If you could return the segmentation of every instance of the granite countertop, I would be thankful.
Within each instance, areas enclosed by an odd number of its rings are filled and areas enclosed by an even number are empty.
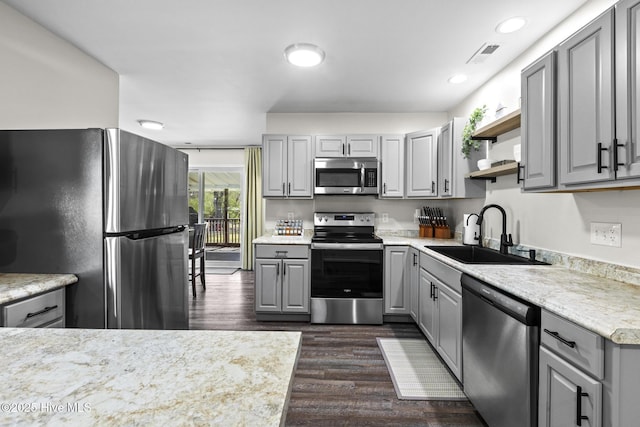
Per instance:
[[[313,234],[313,230],[304,230],[303,236],[290,236],[278,235],[266,234],[256,238],[251,242],[254,244],[291,244],[310,245]]]
[[[43,425],[249,425],[272,426],[284,425],[290,392],[301,343],[301,332],[188,331],[38,329],[0,328],[1,356],[4,363],[0,424]]]
[[[384,238],[385,245],[405,245],[413,247],[461,271],[486,282],[569,320],[618,344],[640,344],[640,286],[635,285],[580,272],[556,265],[496,265],[464,264],[426,248],[425,245],[460,245],[460,241],[390,236]]]
[[[77,282],[78,278],[72,274],[39,274],[17,273],[0,273],[0,304],[4,304],[24,298],[32,296],[57,289]]]

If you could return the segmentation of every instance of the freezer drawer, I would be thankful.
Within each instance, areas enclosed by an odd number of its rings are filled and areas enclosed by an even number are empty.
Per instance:
[[[64,320],[64,289],[59,289],[54,291],[43,294],[11,304],[7,305],[3,307],[3,326],[8,327],[43,327],[50,323]],[[65,326],[62,323],[61,327]]]
[[[137,239],[124,236],[105,238],[105,276],[107,309],[106,322],[108,328],[137,329],[188,329],[188,281],[187,256],[188,230],[158,236]]]

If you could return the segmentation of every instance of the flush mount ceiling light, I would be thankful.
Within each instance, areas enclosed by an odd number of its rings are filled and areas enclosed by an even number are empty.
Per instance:
[[[463,74],[458,74],[453,76],[448,79],[448,82],[452,84],[458,84],[463,82],[467,80],[467,76]]]
[[[155,121],[149,120],[138,120],[139,125],[144,128],[149,129],[155,130],[159,130],[163,129],[164,125],[163,123]]]
[[[511,33],[519,30],[524,26],[526,22],[524,18],[520,17],[514,17],[501,22],[496,28],[496,32],[504,34]]]
[[[324,60],[325,54],[320,48],[312,44],[306,43],[297,43],[289,46],[284,50],[285,57],[289,63],[301,67],[311,67],[319,65]]]

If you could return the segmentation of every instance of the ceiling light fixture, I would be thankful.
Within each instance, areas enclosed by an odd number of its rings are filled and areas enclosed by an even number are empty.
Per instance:
[[[316,66],[323,62],[325,55],[324,51],[315,45],[307,43],[297,43],[289,46],[284,50],[285,57],[289,63],[301,67],[311,67]]]
[[[496,32],[504,34],[511,33],[519,30],[524,26],[526,22],[524,18],[520,17],[514,17],[506,20],[500,23],[496,28]]]
[[[164,128],[164,124],[160,122],[149,120],[138,120],[139,125],[144,128],[149,129],[156,130],[160,130]]]
[[[463,74],[456,74],[448,79],[448,82],[452,84],[458,84],[463,82],[467,80],[467,76]]]

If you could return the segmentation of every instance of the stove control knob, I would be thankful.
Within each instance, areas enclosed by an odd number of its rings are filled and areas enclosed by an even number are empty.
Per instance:
[[[368,215],[366,218],[367,223],[368,222],[370,222],[370,218]]]

